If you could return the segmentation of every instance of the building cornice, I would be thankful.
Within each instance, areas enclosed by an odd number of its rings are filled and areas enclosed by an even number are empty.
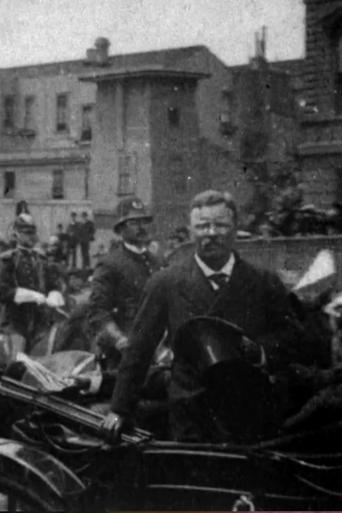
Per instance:
[[[297,154],[302,157],[313,156],[325,155],[342,154],[342,140],[335,140],[337,141],[320,142],[316,142],[304,143],[297,146]]]
[[[128,70],[130,69],[114,70],[101,70],[79,76],[79,81],[96,82],[109,81],[126,79],[149,78],[173,78],[185,80],[199,80],[204,78],[208,78],[212,75],[209,73],[190,71],[175,69],[167,69],[157,66],[155,68],[141,69],[136,69]]]
[[[317,114],[315,115],[302,117],[300,120],[300,124],[303,126],[309,126],[323,124],[341,124],[342,122],[342,116],[337,116],[333,114]]]
[[[80,155],[58,156],[33,157],[27,156],[18,157],[17,155],[8,155],[0,154],[0,167],[11,166],[23,166],[27,167],[38,166],[54,165],[77,164],[81,164],[85,163],[89,161],[89,155]]]

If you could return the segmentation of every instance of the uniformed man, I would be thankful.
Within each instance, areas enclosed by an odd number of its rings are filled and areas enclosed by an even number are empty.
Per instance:
[[[114,248],[99,262],[95,270],[92,281],[92,289],[90,297],[90,324],[94,333],[101,334],[100,339],[120,351],[127,346],[127,335],[131,326],[137,310],[141,294],[147,280],[153,272],[160,267],[158,259],[147,249],[150,238],[150,228],[152,217],[138,197],[130,197],[122,200],[117,207],[114,232],[120,236],[121,242]]]
[[[14,230],[16,235],[17,245],[15,249],[9,250],[1,254],[0,281],[0,300],[4,307],[1,322],[2,330],[10,334],[19,334],[25,342],[23,349],[29,353],[41,335],[48,327],[47,318],[47,306],[52,308],[64,306],[64,299],[59,291],[60,283],[59,276],[56,272],[55,265],[52,269],[48,264],[45,255],[40,250],[35,248],[37,240],[37,231],[36,226],[30,214],[22,213],[15,219]]]

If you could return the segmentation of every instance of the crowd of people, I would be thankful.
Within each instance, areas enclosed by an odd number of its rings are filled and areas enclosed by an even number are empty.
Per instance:
[[[265,238],[284,237],[291,237],[321,235],[337,235],[342,233],[342,206],[341,202],[335,201],[329,209],[318,208],[313,204],[298,205],[294,204],[290,205],[282,204],[275,209],[265,214],[264,222],[257,227],[256,234]]]
[[[181,228],[170,235],[170,253],[191,239],[194,244],[177,259],[161,256],[151,246],[152,215],[138,197],[127,197],[119,203],[113,221],[115,244],[98,262],[91,277],[89,298],[71,311],[60,332],[63,349],[84,349],[97,355],[102,371],[100,379],[87,376],[76,380],[83,392],[107,397],[102,412],[105,416],[103,430],[114,441],[137,414],[139,399],[157,388],[157,395],[167,402],[167,432],[172,439],[186,441],[215,441],[248,440],[274,433],[283,423],[314,391],[313,381],[307,380],[308,369],[324,370],[330,366],[331,354],[328,326],[312,329],[312,319],[298,299],[294,299],[276,275],[256,268],[242,259],[235,248],[238,222],[237,206],[230,193],[210,190],[199,194],[192,201],[189,210],[189,230]],[[44,252],[37,246],[37,226],[28,211],[17,214],[14,226],[16,246],[0,254],[0,301],[3,307],[0,329],[15,341],[17,350],[34,354],[37,347],[44,349],[51,339],[46,334],[51,323],[49,312],[67,307],[67,292],[58,259],[73,268],[75,264],[75,248],[80,245],[84,269],[89,268],[89,247],[96,231],[86,212],[81,214],[81,222],[74,211],[66,231],[59,224],[56,244],[60,253],[56,259],[57,250]],[[305,380],[300,381],[301,369],[305,369]]]
[[[91,266],[90,250],[91,244],[95,239],[95,224],[89,217],[88,213],[85,211],[81,213],[80,218],[76,212],[71,212],[70,221],[65,231],[61,223],[57,224],[56,233],[50,237],[47,247],[47,252],[60,262],[65,264],[69,268],[73,269],[77,268],[77,255],[79,250],[81,257],[81,268],[84,270],[89,270]]]

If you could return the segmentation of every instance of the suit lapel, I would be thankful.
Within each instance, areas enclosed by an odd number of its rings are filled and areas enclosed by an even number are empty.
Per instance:
[[[215,298],[215,294],[211,286],[209,281],[198,266],[192,254],[185,267],[184,279],[180,286],[180,294],[186,301],[189,305],[194,316],[195,315],[202,315],[208,312]]]
[[[248,301],[249,293],[253,285],[248,278],[246,272],[244,263],[236,253],[236,259],[231,276],[227,284],[216,294],[209,311],[209,315],[215,315],[224,316],[225,313],[234,312],[236,303],[240,305]],[[240,311],[241,307],[239,307]]]
[[[228,282],[218,293],[214,291],[209,281],[198,266],[193,256],[184,264],[184,273],[182,282],[179,285],[179,294],[186,302],[190,309],[192,315],[209,315],[222,317],[233,322],[242,323],[241,317],[242,313],[241,304],[247,304],[253,284],[248,278],[248,273],[244,262],[240,259],[239,255],[235,254],[236,260],[231,276]]]

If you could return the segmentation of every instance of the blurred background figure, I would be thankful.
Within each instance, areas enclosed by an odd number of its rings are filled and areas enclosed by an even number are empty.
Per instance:
[[[63,256],[63,261],[67,266],[68,260],[69,242],[69,238],[68,234],[64,231],[63,226],[60,222],[57,226],[56,236],[58,237],[61,249]]]
[[[81,251],[82,267],[83,270],[90,268],[90,248],[91,242],[93,242],[95,238],[95,227],[94,222],[90,220],[86,211],[81,213],[81,221],[79,225],[79,238]]]
[[[178,227],[172,232],[170,234],[167,241],[167,248],[164,257],[167,261],[172,253],[180,247],[190,241],[189,229],[185,226]]]
[[[70,222],[67,227],[68,243],[68,264],[70,268],[77,268],[77,249],[79,245],[80,240],[79,236],[80,228],[80,224],[77,218],[77,212],[71,212],[71,218]]]
[[[64,257],[61,243],[57,235],[53,235],[49,238],[47,250],[47,255],[49,263],[51,263],[62,264],[64,261]]]
[[[104,255],[106,255],[107,251],[105,245],[102,243],[100,243],[95,254],[93,254],[93,258],[95,259],[95,266],[96,266]]]
[[[17,202],[16,206],[15,215],[17,217],[21,214],[23,213],[30,214],[29,208],[27,202],[24,200],[20,200],[22,201]]]

